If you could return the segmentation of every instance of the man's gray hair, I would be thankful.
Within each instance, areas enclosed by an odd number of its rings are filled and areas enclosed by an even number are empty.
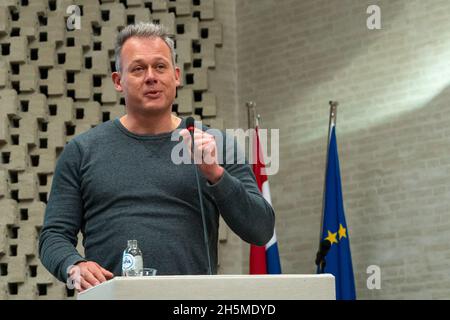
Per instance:
[[[120,31],[116,39],[115,50],[115,66],[117,72],[121,72],[122,65],[121,64],[121,52],[123,45],[127,39],[132,37],[153,38],[161,38],[168,46],[171,52],[172,64],[175,69],[176,63],[176,55],[174,46],[174,42],[165,27],[159,24],[140,22],[139,23],[126,26],[125,28]]]

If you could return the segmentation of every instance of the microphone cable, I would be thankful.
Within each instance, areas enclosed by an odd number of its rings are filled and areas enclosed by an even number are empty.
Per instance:
[[[186,127],[191,135],[191,150],[194,162],[195,173],[198,193],[200,205],[201,214],[203,227],[204,242],[206,250],[208,263],[208,274],[212,276],[211,260],[209,246],[208,236],[207,231],[206,220],[202,195],[202,191],[199,178],[198,169],[197,165],[195,164],[194,149],[194,127],[195,129],[194,122],[194,118],[188,117],[186,121]]]

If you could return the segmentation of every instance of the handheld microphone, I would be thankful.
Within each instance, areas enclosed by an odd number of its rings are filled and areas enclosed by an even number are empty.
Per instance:
[[[328,240],[323,240],[320,244],[319,250],[317,253],[315,263],[320,269],[320,273],[324,273],[325,265],[326,267],[326,262],[325,258],[331,247],[331,242]]]
[[[192,135],[192,131],[194,130],[195,123],[195,119],[192,117],[188,117],[186,120],[186,127],[191,133]]]
[[[208,236],[204,209],[203,200],[200,182],[198,172],[198,167],[196,166],[194,160],[194,164],[197,186],[198,194],[199,198],[201,215],[202,219],[204,238],[204,242],[207,255],[208,267],[208,274],[212,276],[211,260],[210,256]],[[190,132],[191,138],[191,152],[194,157],[194,139],[195,121],[193,117],[188,117],[186,120],[186,129]]]

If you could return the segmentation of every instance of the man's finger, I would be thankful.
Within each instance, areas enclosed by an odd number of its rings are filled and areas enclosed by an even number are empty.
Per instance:
[[[190,136],[190,134],[188,130],[187,129],[183,129],[179,131],[179,135],[180,135],[184,137]]]
[[[203,159],[205,163],[211,165],[211,164],[215,164],[217,163],[216,154],[216,147],[214,143],[208,143],[202,147]]]
[[[215,150],[216,149],[216,145],[214,141],[205,141],[201,146],[201,150],[204,152],[211,152]]]
[[[201,133],[194,133],[194,139],[210,138],[212,137],[213,139],[213,136],[203,132],[199,132]]]
[[[102,272],[106,279],[110,279],[114,277],[114,274],[111,272],[101,267],[100,268],[101,272]]]
[[[190,133],[186,130],[184,132],[182,131],[180,132],[180,136],[184,137],[183,138],[183,141],[187,142],[190,141],[191,137]]]
[[[96,279],[101,283],[105,282],[106,280],[105,276],[104,276],[102,271],[101,270],[99,266],[94,267],[96,268],[92,268],[91,272]]]
[[[83,291],[87,289],[92,288],[92,285],[87,282],[87,281],[82,278],[80,283],[81,287],[81,290],[79,291]]]
[[[97,285],[101,282],[88,270],[87,270],[83,273],[82,274],[82,278],[86,281],[93,286]]]
[[[75,277],[70,276],[70,283],[73,287],[70,289],[76,289],[79,293],[82,289],[81,286],[81,282],[82,278],[78,275],[79,276]]]
[[[195,139],[194,142],[195,146],[200,146],[205,145],[216,141],[215,140],[214,138],[201,138],[199,139]]]

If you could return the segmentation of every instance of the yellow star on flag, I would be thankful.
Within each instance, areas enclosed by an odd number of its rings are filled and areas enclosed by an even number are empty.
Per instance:
[[[336,240],[337,233],[333,233],[328,230],[328,237],[324,239],[327,240],[329,240],[332,246],[333,243],[338,243],[337,238]]]
[[[338,231],[339,235],[339,239],[340,241],[342,237],[348,238],[347,237],[346,232],[346,228],[343,227],[341,223]]]

